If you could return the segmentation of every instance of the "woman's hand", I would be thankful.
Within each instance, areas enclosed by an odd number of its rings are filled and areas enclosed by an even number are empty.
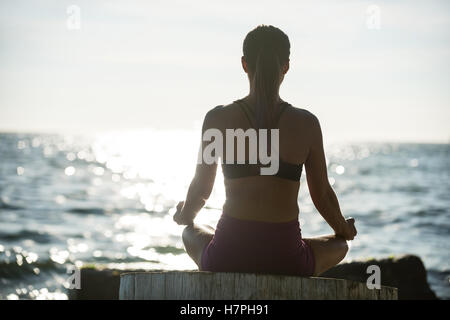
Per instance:
[[[176,207],[176,209],[177,209],[173,217],[173,220],[179,225],[189,225],[193,224],[193,220],[192,217],[186,217],[185,213],[184,215],[183,213],[184,201],[180,201]]]
[[[353,240],[356,235],[357,235],[357,231],[355,225],[354,226],[355,220],[354,218],[348,218],[350,219],[346,219],[346,223],[340,231],[336,233],[337,235],[341,236],[346,240]]]

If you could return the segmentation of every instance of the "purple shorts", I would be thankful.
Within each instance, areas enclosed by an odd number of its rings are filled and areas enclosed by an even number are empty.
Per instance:
[[[214,237],[203,249],[201,260],[201,267],[202,271],[225,272],[241,272],[309,276],[313,276],[315,264],[314,256],[311,248],[302,238],[298,220],[278,223],[242,220],[222,214],[217,226]]]

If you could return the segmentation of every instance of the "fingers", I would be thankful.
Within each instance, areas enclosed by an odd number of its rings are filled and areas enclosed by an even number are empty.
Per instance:
[[[175,214],[173,216],[173,220],[179,225],[192,225],[193,223],[192,219],[190,219],[183,214],[182,213],[183,208],[185,203],[184,201],[180,201],[177,205]]]
[[[352,228],[354,236],[358,235],[357,234],[357,230],[355,226],[353,225],[352,224]]]
[[[353,240],[356,235],[356,229],[354,225],[355,221],[355,219],[351,217],[347,219],[345,219],[346,223],[346,227],[343,236],[345,239],[345,240],[349,241]]]
[[[355,224],[355,219],[351,217],[345,220],[347,221],[349,228],[349,230],[351,234],[352,238],[351,241],[356,236],[357,232],[356,228],[354,224]]]
[[[179,225],[185,225],[189,224],[185,222],[179,213],[178,212],[175,216],[174,214],[173,220]]]
[[[184,205],[184,201],[180,201],[177,205],[176,207],[177,211],[181,210],[182,209]]]
[[[184,205],[184,201],[180,201],[177,205],[176,207],[176,211],[174,215],[174,218],[181,213],[182,210]]]
[[[177,205],[176,207],[176,211],[173,216],[173,220],[178,224],[180,225],[181,223],[180,214],[182,209],[184,205],[184,201],[180,201]]]

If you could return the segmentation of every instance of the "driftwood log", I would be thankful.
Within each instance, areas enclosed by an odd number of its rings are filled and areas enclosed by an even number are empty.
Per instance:
[[[306,278],[293,276],[271,275],[244,273],[222,273],[187,271],[167,271],[165,272],[138,272],[121,274],[120,283],[119,298],[126,300],[275,300],[279,299],[300,300],[325,299],[340,300],[355,299],[398,300],[397,288],[383,286],[379,289],[369,289],[365,283],[341,279],[310,277]]]

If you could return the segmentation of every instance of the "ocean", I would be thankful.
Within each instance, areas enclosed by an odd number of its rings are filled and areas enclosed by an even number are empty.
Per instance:
[[[190,180],[194,174],[199,138],[198,132],[174,130],[170,131],[143,130],[139,131],[94,135],[0,134],[0,299],[67,299],[68,267],[97,264],[120,268],[149,268],[179,270],[197,268],[185,252],[181,240],[182,227],[171,221],[176,203],[184,199]],[[428,272],[428,281],[439,298],[450,299],[450,144],[356,143],[326,145],[329,179],[338,196],[343,214],[356,218],[358,236],[352,243],[346,260],[411,253],[421,257]],[[303,173],[299,197],[300,221],[303,237],[332,233],[330,228],[312,205]],[[219,171],[213,192],[205,208],[199,213],[198,221],[216,226],[224,199],[223,175]]]

